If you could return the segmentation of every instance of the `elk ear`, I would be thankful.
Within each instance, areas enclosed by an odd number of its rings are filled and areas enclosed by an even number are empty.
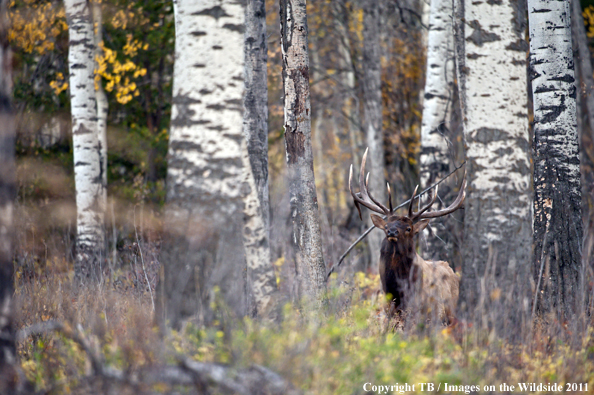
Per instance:
[[[413,226],[413,234],[417,234],[418,233],[425,229],[428,225],[430,221],[427,219],[423,220],[421,220],[415,224]]]
[[[376,227],[383,230],[386,224],[385,220],[380,216],[373,214],[370,215],[373,223]]]

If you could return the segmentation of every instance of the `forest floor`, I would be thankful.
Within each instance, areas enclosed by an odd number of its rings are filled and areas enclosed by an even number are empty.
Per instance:
[[[594,326],[591,320],[582,333],[570,333],[561,326],[538,324],[522,342],[510,342],[492,332],[476,329],[462,323],[449,327],[417,324],[404,328],[396,321],[386,319],[375,290],[377,278],[358,273],[354,284],[346,287],[331,281],[330,310],[322,317],[304,317],[304,310],[286,304],[281,323],[260,322],[246,318],[237,320],[218,300],[213,307],[216,319],[207,327],[189,323],[178,331],[171,331],[162,336],[153,323],[153,308],[151,296],[146,286],[125,285],[122,281],[84,289],[72,289],[70,276],[66,273],[18,279],[16,295],[19,336],[18,350],[23,371],[39,392],[48,394],[81,393],[240,393],[246,390],[240,380],[246,372],[260,371],[280,375],[286,388],[274,391],[260,384],[256,393],[289,393],[330,394],[382,393],[384,386],[393,386],[383,393],[410,393],[415,392],[458,393],[544,393],[557,392],[551,387],[537,387],[523,392],[518,383],[557,384],[565,391],[594,393]],[[222,377],[207,369],[221,367]]]

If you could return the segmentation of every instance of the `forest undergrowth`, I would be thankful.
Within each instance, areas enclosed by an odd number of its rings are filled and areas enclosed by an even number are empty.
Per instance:
[[[313,394],[365,393],[364,385],[415,385],[413,392],[421,392],[420,383],[435,383],[436,393],[446,393],[443,384],[462,386],[467,394],[473,385],[480,386],[480,392],[500,392],[499,384],[537,383],[586,384],[589,393],[594,392],[594,322],[588,318],[584,333],[571,333],[558,323],[535,324],[530,334],[521,342],[509,342],[493,332],[483,331],[463,322],[447,327],[423,322],[403,325],[399,318],[386,319],[377,276],[358,272],[350,284],[331,279],[329,285],[329,307],[325,314],[313,318],[306,308],[285,304],[280,322],[264,322],[247,318],[237,319],[217,297],[211,308],[215,310],[214,320],[207,325],[199,325],[191,321],[178,330],[172,330],[162,336],[154,325],[152,301],[147,283],[106,282],[96,287],[74,288],[67,263],[64,271],[55,271],[49,276],[18,276],[15,299],[18,307],[16,320],[19,331],[18,351],[23,371],[41,394],[93,393],[102,387],[106,393],[201,393],[206,389],[196,385],[175,385],[170,382],[152,382],[148,385],[120,381],[112,382],[108,375],[97,374],[98,364],[107,372],[110,368],[132,378],[137,373],[166,366],[180,366],[185,359],[220,364],[235,372],[255,366],[267,367],[288,381],[295,390]],[[234,393],[213,383],[210,393]],[[495,386],[496,391],[483,391],[488,385]]]

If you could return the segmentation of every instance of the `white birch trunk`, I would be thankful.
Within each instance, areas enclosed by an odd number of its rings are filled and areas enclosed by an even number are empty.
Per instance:
[[[268,114],[266,12],[264,0],[249,0],[246,7],[245,34],[245,87],[243,129],[246,141],[243,157],[244,181],[248,186],[250,191],[246,198],[244,213],[244,241],[248,275],[248,288],[253,298],[254,307],[249,309],[250,314],[274,319],[277,294],[276,279],[270,256],[269,227],[268,153]],[[252,303],[252,297],[248,296],[248,303]]]
[[[581,292],[581,251],[582,231],[580,170],[576,112],[576,93],[571,35],[571,5],[570,1],[528,0],[530,35],[530,76],[532,83],[534,110],[534,176],[535,198],[534,204],[535,280],[540,287],[537,291],[539,309],[544,312],[555,311],[560,321],[575,321]],[[540,269],[543,264],[541,256],[546,260],[549,270],[544,272]]]
[[[159,300],[157,317],[163,322],[168,319],[173,326],[178,326],[184,318],[195,316],[200,320],[208,320],[213,286],[218,285],[227,304],[239,315],[245,314],[245,260],[241,232],[243,225],[243,198],[249,189],[244,171],[246,150],[243,132],[244,58],[244,28],[245,8],[240,2],[209,0],[202,1],[176,0],[174,4],[176,35],[172,115],[168,157],[167,200],[162,258],[164,265],[164,275],[158,293]]]
[[[426,81],[424,93],[421,135],[420,172],[420,185],[428,186],[448,173],[450,161],[448,155],[451,143],[449,139],[450,122],[452,113],[454,86],[454,39],[452,23],[453,13],[453,2],[446,0],[432,0],[431,5],[427,49],[427,58]],[[442,223],[445,219],[432,221],[430,232],[428,228],[423,233],[426,238],[426,258],[435,259],[448,259],[444,254],[451,250],[451,242],[446,246],[442,240],[448,236],[443,234],[444,227]],[[439,209],[439,201],[434,208]]]
[[[447,0],[432,0],[428,37],[426,80],[422,120],[420,166],[420,177],[421,185],[428,185],[438,177],[444,175],[449,170],[448,147],[448,138],[445,132],[449,130],[452,111],[452,102],[454,82],[454,47],[452,23],[452,15],[453,11],[452,2]]]
[[[180,200],[184,197],[194,196],[204,200],[215,200],[219,198],[237,199],[241,197],[242,176],[241,149],[243,116],[244,68],[243,35],[244,7],[232,1],[221,2],[215,0],[196,2],[188,0],[178,0],[174,2],[176,23],[176,56],[174,69],[172,123],[169,143],[168,186],[168,201],[181,201],[185,205],[194,206],[194,202]],[[237,208],[223,206],[218,208],[225,214],[234,213]],[[209,213],[212,207],[198,208],[200,212]]]
[[[97,112],[97,130],[100,147],[101,171],[105,197],[107,199],[107,133],[108,99],[103,87],[101,79],[97,84],[96,90]],[[96,58],[103,54],[99,45],[102,41],[102,14],[101,3],[94,1],[92,3],[93,8],[92,11],[95,30],[95,56]]]
[[[269,242],[269,230],[262,214],[261,202],[258,197],[258,192],[250,163],[250,157],[246,145],[242,158],[245,171],[243,182],[249,186],[250,191],[245,200],[243,237],[247,267],[247,275],[254,304],[254,311],[250,311],[251,315],[266,318],[276,319],[277,294],[276,277],[271,261]]]
[[[77,250],[75,270],[77,277],[82,279],[99,275],[101,250],[103,250],[103,230],[104,214],[106,205],[101,166],[101,147],[97,131],[97,108],[94,85],[95,46],[92,21],[88,2],[84,0],[65,0],[66,15],[69,27],[69,65],[70,75],[69,80],[71,105],[74,164],[77,211]]]
[[[467,149],[467,193],[464,216],[465,243],[462,279],[463,300],[471,309],[479,308],[494,312],[506,311],[505,316],[487,315],[484,320],[500,329],[508,325],[519,325],[523,316],[529,311],[530,289],[526,287],[532,250],[531,229],[532,215],[531,204],[529,139],[527,109],[526,75],[525,8],[521,0],[506,2],[476,2],[468,0],[464,3],[465,25],[465,88],[464,131]],[[487,261],[493,268],[494,278],[489,277],[486,288],[480,286],[491,273],[486,273]],[[498,288],[502,297],[492,299],[491,292]],[[479,300],[486,304],[480,305]]]

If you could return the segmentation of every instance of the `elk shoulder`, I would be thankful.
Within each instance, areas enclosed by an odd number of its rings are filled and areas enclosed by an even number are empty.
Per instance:
[[[422,301],[425,308],[437,307],[437,315],[441,318],[446,318],[450,320],[454,317],[456,306],[458,300],[459,286],[460,279],[447,262],[443,261],[426,261],[419,258],[416,264],[418,264],[422,275]]]

